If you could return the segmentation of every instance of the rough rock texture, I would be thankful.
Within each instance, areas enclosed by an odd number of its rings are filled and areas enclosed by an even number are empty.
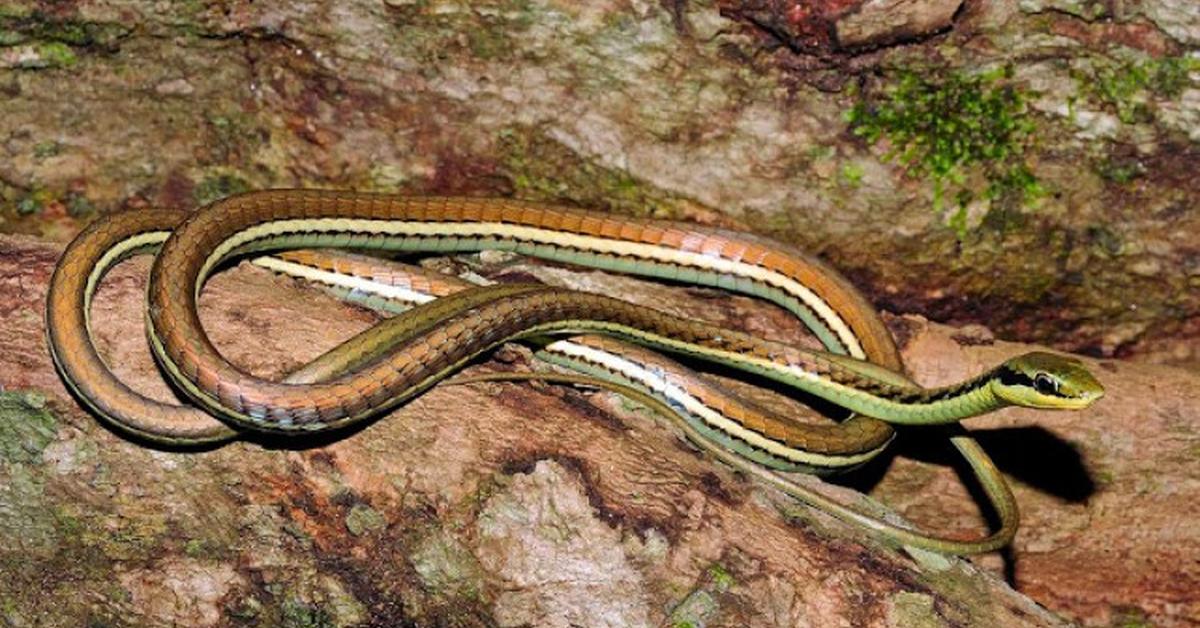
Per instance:
[[[845,47],[861,47],[869,45],[880,45],[903,40],[915,39],[942,31],[950,26],[954,15],[962,6],[961,0],[870,0],[857,7],[855,12],[839,19],[836,24],[836,38],[839,45]]]
[[[789,0],[728,0],[719,3],[725,16],[753,25],[754,29],[776,39],[793,51],[825,58],[842,52],[904,41],[918,40],[940,32],[949,27],[955,14],[962,6],[962,0],[839,0],[808,2]]]
[[[1200,366],[1200,6],[1193,0],[808,1],[768,0],[369,0],[0,2],[0,229],[66,240],[87,217],[119,207],[192,207],[244,189],[283,186],[514,196],[720,224],[778,237],[819,253],[845,271],[882,307],[960,326],[948,329],[906,315],[894,319],[916,373],[929,381],[958,376],[1019,348],[991,340],[993,335],[1111,358]],[[417,624],[502,625],[575,620],[572,609],[603,609],[612,624],[643,621],[723,625],[1052,623],[1056,620],[961,561],[910,560],[822,517],[787,525],[775,512],[788,502],[696,457],[656,421],[606,396],[518,385],[435,391],[349,441],[300,452],[245,444],[191,454],[150,452],[109,434],[67,400],[42,347],[40,300],[55,252],[30,240],[5,239],[0,250],[0,383],[5,389],[0,439],[0,617],[14,625],[145,624],[354,625],[402,615]],[[1054,416],[1008,412],[981,421],[984,442],[1016,480],[1027,523],[1011,555],[976,562],[1064,617],[1096,625],[1197,623],[1197,382],[1194,373],[1105,361],[1109,398],[1092,413]],[[214,284],[205,317],[223,349],[261,374],[279,373],[373,320],[364,313],[327,303],[296,314],[293,293],[263,273],[241,271]],[[966,530],[980,515],[945,465],[947,454],[910,435],[883,483],[884,460],[847,479],[918,521]],[[137,269],[121,271],[95,313],[107,353],[138,385],[169,395],[142,351]],[[760,331],[796,330],[787,317],[706,291],[672,291],[671,307]],[[638,295],[637,284],[534,267],[539,276]]]
[[[245,188],[304,185],[414,192],[487,193],[569,201],[617,211],[719,220],[816,249],[854,277],[879,303],[895,311],[923,313],[934,320],[985,324],[1002,335],[1103,356],[1133,356],[1180,364],[1200,362],[1200,217],[1195,164],[1200,157],[1200,10],[1193,0],[1092,1],[1050,0],[880,2],[872,0],[791,1],[507,0],[415,0],[151,2],[0,2],[0,206],[6,229],[64,234],[58,216],[149,204],[190,207]],[[882,115],[929,106],[916,117]],[[997,113],[980,102],[1007,103]]]
[[[44,348],[41,307],[57,248],[26,238],[0,236],[0,550],[0,616],[13,626],[137,625],[540,625],[855,626],[1058,625],[1071,618],[1092,626],[1138,621],[1170,626],[1199,621],[1200,533],[1192,523],[1200,513],[1200,381],[1182,370],[1110,361],[1090,363],[1110,394],[1088,412],[1057,414],[1007,410],[972,425],[1015,484],[1026,522],[1011,552],[970,562],[891,548],[861,531],[819,515],[698,455],[658,419],[609,395],[545,386],[499,384],[435,389],[348,439],[296,450],[283,443],[240,443],[202,452],[159,452],[119,438],[78,407],[61,386]],[[217,345],[234,361],[263,375],[277,376],[373,322],[373,315],[338,303],[312,289],[245,265],[216,277],[202,297],[202,319]],[[909,431],[900,445],[906,457],[882,461],[846,481],[876,488],[874,493],[912,519],[942,530],[978,531],[982,517],[940,448],[917,448],[930,434]],[[654,288],[633,280],[501,261],[482,271],[528,274],[582,288],[600,288],[792,340],[796,328],[776,309],[706,291]],[[140,324],[146,259],[119,266],[103,286],[92,315],[102,351],[134,388],[170,396],[147,353]],[[995,341],[984,328],[946,328],[907,316],[893,321],[916,377],[929,383],[962,377],[1027,347]],[[825,485],[846,500],[858,500],[853,492]],[[1037,604],[1004,585],[1005,576]]]

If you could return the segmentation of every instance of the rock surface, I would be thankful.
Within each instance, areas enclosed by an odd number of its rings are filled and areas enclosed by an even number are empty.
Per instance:
[[[961,0],[870,0],[861,4],[854,12],[839,19],[836,24],[836,38],[839,45],[845,47],[877,46],[898,41],[913,40],[928,36],[949,28],[955,15],[962,5]]]
[[[317,186],[429,193],[484,193],[570,201],[623,212],[718,219],[821,251],[890,310],[922,313],[936,320],[984,324],[1004,335],[1098,356],[1133,356],[1175,364],[1200,363],[1200,181],[1193,174],[1200,155],[1200,10],[1193,0],[1145,0],[1133,3],[1056,0],[953,1],[783,0],[612,1],[500,0],[489,2],[379,0],[246,2],[47,2],[0,2],[0,214],[7,230],[63,232],[55,217],[127,206],[194,206],[242,189],[278,186]],[[951,120],[963,142],[938,137],[929,119]],[[978,104],[1007,95],[1014,106],[998,117]],[[922,117],[872,115],[935,103]],[[868,115],[851,126],[846,119],[860,105]]]
[[[56,252],[47,243],[8,237],[0,246],[0,614],[7,624],[357,625],[393,620],[460,625],[567,624],[585,609],[613,625],[691,621],[697,625],[1043,625],[1060,620],[1003,586],[1000,577],[1061,617],[1090,625],[1199,624],[1197,369],[1200,361],[1200,5],[1193,1],[954,0],[587,0],[307,0],[199,2],[0,0],[0,229],[65,241],[88,217],[119,207],[193,207],[241,190],[283,186],[514,196],[717,224],[774,236],[822,254],[891,312],[924,314],[893,319],[913,371],[926,383],[953,379],[1022,349],[992,335],[1091,354],[1110,394],[1092,413],[1049,415],[1006,411],[973,424],[1016,485],[1026,522],[1012,552],[967,563],[903,554],[818,515],[784,522],[788,501],[696,456],[659,422],[607,395],[518,385],[436,390],[350,440],[302,450],[245,444],[190,454],[147,451],[104,430],[66,397],[42,346],[41,298]],[[278,374],[372,321],[371,315],[326,301],[298,313],[295,288],[259,272],[240,270],[216,281],[206,297],[205,319],[224,351],[261,374]],[[910,430],[891,456],[843,480],[931,528],[977,529],[981,515],[949,466],[953,458]],[[144,353],[137,265],[119,271],[94,312],[104,351],[138,387],[170,395]],[[704,291],[673,290],[654,304],[803,342],[786,315]],[[519,269],[551,281],[645,297],[639,283],[536,266]],[[1109,358],[1186,365],[1191,373]]]
[[[312,447],[243,443],[201,452],[156,452],[108,432],[66,394],[51,365],[43,341],[42,306],[57,247],[22,237],[0,236],[0,502],[0,612],[10,626],[45,626],[108,623],[212,625],[515,625],[902,626],[1120,624],[1186,625],[1200,618],[1195,592],[1200,585],[1200,532],[1190,524],[1200,513],[1200,381],[1178,369],[1111,361],[1091,362],[1109,396],[1088,412],[1057,414],[1007,410],[971,423],[978,436],[1015,483],[1025,522],[1012,551],[970,562],[890,547],[859,530],[812,512],[698,455],[660,421],[608,394],[587,394],[554,386],[494,384],[435,389],[348,439]],[[202,318],[214,341],[233,361],[263,375],[280,375],[371,323],[374,316],[250,266],[218,275],[202,297]],[[905,516],[939,530],[977,531],[982,517],[941,449],[918,447],[930,434],[907,431],[896,459],[883,460],[844,482],[866,487]],[[141,311],[146,259],[116,268],[96,299],[92,318],[102,351],[134,388],[169,397],[145,347]],[[742,298],[719,298],[711,291],[650,288],[634,280],[503,262],[498,271],[534,274],[548,281],[612,290],[688,313],[793,338],[796,330],[779,311]],[[996,341],[983,328],[947,328],[910,316],[893,320],[911,370],[924,383],[957,379],[1027,347]],[[825,485],[848,501],[855,493]]]

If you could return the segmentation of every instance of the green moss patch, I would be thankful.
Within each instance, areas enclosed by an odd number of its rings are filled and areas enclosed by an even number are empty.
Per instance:
[[[117,40],[126,36],[131,32],[131,27],[116,23],[94,22],[55,18],[36,12],[25,13],[5,10],[4,5],[0,5],[0,41],[0,45],[11,45],[28,42],[56,43],[69,47],[111,47]]]
[[[193,193],[194,199],[198,205],[205,205],[230,196],[251,190],[250,183],[238,175],[228,173],[212,174],[206,177],[195,186]]]
[[[80,50],[99,48],[103,50],[113,50],[115,42],[129,34],[130,27],[113,23],[101,23],[55,18],[35,11],[27,12],[11,10],[0,4],[0,47],[22,46],[21,59],[15,66],[25,69],[67,68],[77,64]]]
[[[456,598],[477,599],[483,588],[483,570],[469,549],[452,536],[443,531],[437,531],[419,540],[409,557],[412,567],[426,590],[433,594],[446,599]]]
[[[1156,99],[1172,100],[1180,97],[1186,88],[1192,84],[1190,73],[1200,71],[1200,59],[1188,57],[1164,57],[1166,58],[1124,63],[1096,63],[1086,70],[1076,70],[1073,74],[1082,95],[1112,110],[1123,123],[1128,124],[1153,121],[1157,109],[1152,102]]]
[[[331,628],[336,625],[331,615],[325,609],[296,600],[286,600],[281,608],[281,625],[287,628]]]
[[[345,524],[349,532],[355,536],[360,536],[385,529],[387,524],[386,518],[382,514],[366,505],[356,504],[350,510],[345,519]]]
[[[729,589],[736,585],[736,579],[726,568],[714,562],[703,574],[697,586],[672,609],[668,619],[669,625],[676,628],[699,627],[709,625],[721,612],[722,601]]]
[[[24,392],[0,393],[0,458],[11,463],[35,463],[41,461],[41,453],[53,440],[57,431],[57,420],[45,407],[45,398],[38,393]]]
[[[890,147],[884,159],[901,161],[910,176],[930,179],[933,183],[935,209],[941,210],[946,195],[951,194],[959,210],[951,219],[951,225],[961,232],[965,230],[966,206],[977,198],[1023,203],[1039,195],[1042,189],[1024,158],[1034,126],[1027,110],[1025,93],[1010,83],[1011,71],[1005,70],[970,75],[953,72],[931,76],[903,72],[883,90],[865,94],[846,115],[851,132],[872,144],[886,140]],[[980,190],[969,183],[972,176],[982,176],[984,186]]]

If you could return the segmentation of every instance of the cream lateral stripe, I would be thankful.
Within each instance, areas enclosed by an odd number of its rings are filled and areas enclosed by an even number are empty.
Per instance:
[[[359,276],[333,272],[269,256],[254,258],[251,263],[266,269],[311,281],[375,295],[388,299],[410,304],[420,304],[433,301],[436,297],[401,287],[377,282]]]
[[[838,391],[843,397],[852,397],[870,403],[898,411],[906,410],[907,406],[886,400],[878,400],[853,387],[825,380],[813,373],[791,365],[784,365],[751,356],[744,356],[713,349],[713,353],[723,355],[730,360],[753,364],[770,377],[785,382],[812,382],[816,386],[805,386],[801,383],[800,388],[808,390],[815,388]],[[361,278],[322,270],[281,260],[275,260],[267,263],[291,275],[290,270],[283,270],[284,265],[298,266],[296,270],[301,276],[327,284],[355,289],[385,297],[392,287]],[[669,338],[658,338],[665,344],[679,347],[687,354],[686,346]],[[713,422],[707,417],[702,417],[705,421],[718,428],[734,434],[735,430]],[[620,369],[611,367],[606,361],[596,359],[588,361],[601,363],[610,370],[624,372]],[[656,388],[651,381],[641,378],[636,378],[652,388]],[[546,347],[553,348],[563,341],[557,341]],[[402,300],[413,302],[417,301],[398,296]],[[251,240],[244,240],[233,246],[238,246]],[[755,446],[765,449],[768,447],[756,443]],[[653,334],[636,334],[649,337]],[[739,436],[743,440],[749,441],[751,439]],[[670,395],[670,399],[676,399],[675,395]],[[722,421],[730,421],[721,416]],[[659,387],[667,385],[663,382]],[[779,453],[783,457],[792,458]],[[424,301],[432,300],[425,297]],[[610,358],[616,358],[608,353]],[[698,417],[700,412],[694,412]]]
[[[650,390],[667,398],[672,404],[677,403],[689,413],[700,418],[709,425],[754,447],[790,461],[824,467],[834,467],[859,464],[868,460],[878,454],[882,447],[855,455],[833,456],[809,452],[793,448],[748,429],[715,411],[698,400],[682,388],[674,384],[660,374],[654,373],[631,361],[610,353],[567,341],[560,341],[548,345],[546,349],[575,360],[580,360],[596,364],[629,380],[640,382]]]
[[[551,342],[543,349],[573,360],[580,360],[598,365],[627,379],[639,382],[648,389],[661,395],[711,426],[754,447],[789,461],[830,468],[858,464],[866,461],[878,454],[882,447],[855,455],[833,456],[804,451],[763,436],[720,414],[694,397],[683,388],[671,382],[661,373],[655,373],[632,361],[615,354],[565,340]],[[328,271],[272,257],[261,257],[251,261],[256,265],[278,272],[333,286],[354,290],[408,304],[429,302],[435,297],[361,277]]]
[[[758,373],[769,378],[821,397],[837,399],[838,405],[867,416],[887,416],[889,422],[900,424],[920,424],[923,418],[965,404],[976,404],[979,399],[991,394],[990,389],[986,386],[965,394],[945,399],[909,402],[901,402],[878,396],[807,370],[801,365],[778,363],[751,355],[744,355],[710,347],[705,350],[706,359],[715,359],[718,363],[740,364],[744,370]],[[599,330],[610,331],[629,338],[646,340],[649,344],[685,355],[694,354],[693,346],[676,339],[617,324],[592,321],[577,321],[570,323],[550,323],[528,328],[525,335],[535,335],[539,333],[589,333]]]
[[[598,364],[611,371],[640,382],[648,388],[678,403],[689,412],[715,427],[753,446],[788,460],[823,466],[836,466],[853,464],[867,460],[879,452],[873,451],[855,456],[827,456],[795,449],[751,431],[714,411],[679,387],[635,364],[618,356],[570,342],[560,340],[547,345],[546,349],[574,359],[580,359]],[[316,282],[350,289],[408,303],[422,303],[432,301],[435,297],[351,275],[332,272],[268,256],[252,259],[253,264],[274,271]],[[130,238],[113,247],[102,261],[110,264],[124,252],[163,241],[170,232],[156,232]],[[813,378],[811,373],[782,367],[791,372],[794,377]],[[768,361],[760,361],[764,370],[776,370],[782,366]],[[101,272],[93,272],[88,284],[93,286]],[[101,271],[106,266],[98,263],[97,270]]]
[[[853,358],[865,359],[865,354],[856,336],[837,312],[809,288],[791,278],[756,265],[733,261],[714,256],[671,248],[496,222],[435,222],[325,218],[268,221],[237,232],[218,245],[207,258],[199,275],[201,284],[213,267],[233,251],[250,242],[279,235],[309,232],[336,232],[378,234],[397,236],[486,238],[534,242],[570,249],[655,260],[659,262],[703,269],[713,272],[745,277],[772,286],[798,298],[828,325]],[[201,286],[197,285],[194,290],[199,293]]]
[[[619,356],[565,340],[551,343],[545,349],[569,358],[587,361],[645,385],[648,389],[662,395],[712,426],[748,444],[790,461],[828,467],[851,465],[866,461],[879,452],[875,450],[855,456],[828,456],[795,449],[746,429],[739,424],[719,414],[667,379]],[[252,259],[254,265],[291,276],[349,289],[407,303],[422,303],[431,301],[436,297],[351,275],[332,272],[268,256]],[[89,301],[101,276],[126,253],[142,247],[160,243],[168,237],[169,231],[140,234],[114,245],[99,262],[89,277],[86,295]]]
[[[739,363],[752,366],[765,376],[815,394],[831,392],[846,403],[841,404],[871,416],[889,414],[893,423],[909,423],[914,421],[909,418],[951,407],[964,400],[952,399],[921,403],[902,403],[873,396],[854,387],[823,378],[798,366],[778,364],[769,360],[713,349],[708,353],[730,363]],[[214,266],[230,252],[259,239],[285,234],[319,231],[354,231],[375,233],[406,234],[417,236],[446,235],[446,224],[408,222],[333,219],[293,220],[267,222],[236,233],[220,244],[206,260],[202,268],[201,283]],[[692,353],[688,345],[673,339],[615,325],[593,323],[582,327],[582,332],[598,329],[610,329],[628,337],[651,339],[652,344],[669,347],[684,354]],[[566,332],[563,325],[546,325],[535,328],[540,331]],[[468,223],[472,227],[513,227],[504,223]],[[758,272],[760,276],[777,275],[757,267],[745,265]],[[547,230],[529,229],[531,233],[557,234]],[[610,240],[590,238],[613,248]],[[423,229],[404,231],[402,227],[414,225]],[[372,231],[369,227],[381,225],[389,229]],[[578,246],[560,244],[556,244],[578,250]],[[839,316],[836,320],[848,332]],[[671,255],[667,261],[678,263]],[[659,247],[646,247],[654,252]],[[659,252],[675,252],[672,248]],[[453,235],[463,236],[461,231]],[[696,256],[701,259],[715,260]]]
[[[117,243],[108,249],[92,269],[87,280],[84,296],[84,319],[90,330],[90,305],[98,283],[113,265],[119,262],[130,252],[144,247],[158,245],[169,237],[171,231],[151,231],[132,236]]]

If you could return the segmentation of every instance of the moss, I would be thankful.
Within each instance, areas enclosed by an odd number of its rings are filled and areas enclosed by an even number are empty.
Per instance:
[[[69,67],[75,64],[78,60],[72,48],[61,42],[54,41],[38,44],[35,49],[38,56],[45,65],[45,67]]]
[[[211,133],[209,163],[229,164],[242,162],[242,157],[266,143],[268,134],[259,127],[255,118],[247,113],[239,112],[223,112],[207,114],[208,127]]]
[[[850,187],[855,188],[860,185],[865,174],[865,172],[861,165],[857,163],[851,162],[843,165],[840,170],[840,176],[842,181]]]
[[[734,586],[736,581],[732,574],[719,564],[712,564],[708,570],[708,574],[717,589],[722,592]]]
[[[355,536],[361,536],[369,532],[381,530],[386,527],[387,522],[382,514],[366,505],[356,504],[351,508],[344,521],[349,532]]]
[[[331,628],[335,625],[333,619],[329,613],[319,607],[313,606],[294,600],[286,600],[280,610],[280,625],[286,628]]]
[[[453,537],[443,531],[438,531],[421,539],[409,557],[412,566],[425,589],[438,596],[477,599],[482,589],[482,569],[470,551]]]
[[[45,480],[41,471],[35,468],[37,462],[19,462],[40,457],[29,451],[14,450],[13,443],[6,441],[4,454],[9,460],[0,459],[0,474],[5,480],[0,486],[0,503],[4,503],[4,508],[0,508],[0,528],[4,531],[3,538],[7,545],[15,550],[7,553],[0,553],[0,573],[29,576],[62,551],[62,542],[55,522],[49,511],[50,498],[46,494]]]
[[[1021,232],[1029,223],[1029,219],[1025,214],[1008,207],[994,207],[984,216],[980,226],[998,234],[1009,234]]]
[[[12,463],[33,463],[40,462],[42,452],[53,440],[57,431],[57,420],[45,407],[45,398],[37,393],[6,392],[0,394],[0,459]]]
[[[34,11],[15,10],[9,5],[0,5],[0,46],[28,45],[36,58],[25,61],[22,65],[27,68],[54,68],[71,67],[78,62],[77,49],[88,48],[111,49],[116,41],[131,33],[130,27],[116,23],[101,23],[57,18]]]
[[[223,173],[205,177],[195,188],[193,192],[194,199],[198,205],[205,205],[229,196],[248,191],[252,187],[246,180],[234,174]]]
[[[36,194],[30,194],[17,201],[16,206],[16,214],[26,216],[40,213],[44,207],[44,201]]]
[[[720,605],[714,598],[711,592],[702,588],[693,591],[686,597],[673,609],[668,619],[671,626],[705,626],[717,615],[720,609]]]
[[[0,18],[19,18],[26,17],[31,14],[31,9],[27,4],[23,3],[18,4],[16,3],[2,2],[0,5]]]
[[[62,146],[59,142],[52,140],[36,143],[33,149],[33,154],[36,159],[41,160],[60,155]]]
[[[486,60],[502,59],[514,50],[514,44],[503,30],[483,28],[469,30],[467,35],[468,47],[474,57]]]
[[[1092,1],[1084,0],[1076,2],[1062,2],[1054,4],[1054,10],[1077,16],[1089,21],[1094,21],[1100,19],[1109,15],[1108,2]]]
[[[190,539],[183,548],[186,555],[193,558],[198,558],[207,554],[205,541],[201,539]]]
[[[89,215],[95,211],[95,207],[86,197],[72,192],[62,196],[55,192],[43,187],[36,187],[30,191],[24,191],[14,188],[5,189],[0,185],[0,209],[14,212],[18,216],[36,216],[52,205],[61,204],[72,217],[79,217]]]
[[[160,513],[142,513],[135,519],[112,517],[85,531],[80,536],[80,541],[85,545],[96,549],[110,560],[145,560],[162,552],[163,543],[169,539],[172,532],[167,521],[167,515]]]
[[[1148,618],[1143,610],[1137,607],[1121,606],[1114,609],[1111,624],[1114,628],[1152,628],[1156,625]]]
[[[972,76],[953,72],[928,77],[905,71],[890,86],[878,93],[864,95],[846,114],[851,132],[872,144],[886,139],[890,144],[885,160],[899,159],[910,176],[929,178],[933,183],[935,209],[940,210],[946,195],[951,194],[959,210],[952,220],[958,224],[960,232],[965,228],[966,206],[978,198],[1021,205],[1041,195],[1041,187],[1024,159],[1034,126],[1026,107],[1027,94],[1009,83],[1011,71],[1007,69]],[[982,190],[973,189],[967,182],[972,175],[981,176],[986,183]]]
[[[688,593],[671,612],[668,619],[671,626],[706,626],[719,614],[721,607],[720,596],[737,584],[732,574],[720,564],[714,563],[706,569],[699,585]]]
[[[1124,185],[1145,175],[1146,169],[1139,159],[1108,157],[1096,166],[1096,173],[1106,180]]]
[[[1200,59],[1180,56],[1118,64],[1097,62],[1090,71],[1078,70],[1072,74],[1082,94],[1112,109],[1124,124],[1153,121],[1156,109],[1152,101],[1152,96],[1168,100],[1177,99],[1191,83],[1190,72],[1200,71]]]
[[[0,33],[10,33],[21,36],[22,41],[30,40],[44,42],[53,42],[75,47],[95,47],[110,48],[116,41],[128,35],[131,31],[131,27],[116,22],[92,22],[57,18],[36,12],[21,13],[6,11],[4,6],[0,4]]]
[[[69,194],[66,199],[66,207],[69,215],[76,218],[87,216],[95,212],[95,205],[84,196],[79,194]]]
[[[64,511],[60,508],[55,513],[55,521],[61,536],[67,539],[74,539],[81,535],[85,530],[86,524],[82,519],[75,515]]]
[[[836,153],[835,147],[827,145],[812,145],[805,152],[805,157],[810,161],[819,161],[832,158]]]
[[[1119,255],[1124,247],[1123,241],[1119,234],[1104,225],[1093,225],[1085,228],[1084,233],[1092,247],[1092,249],[1103,257],[1111,257]]]
[[[895,594],[890,598],[891,605],[889,616],[893,625],[908,626],[916,628],[933,628],[948,625],[938,614],[932,596],[922,593],[903,591]]]
[[[263,612],[263,605],[256,597],[248,596],[239,599],[227,605],[226,608],[228,615],[235,619],[242,620],[251,620],[259,617]]]

